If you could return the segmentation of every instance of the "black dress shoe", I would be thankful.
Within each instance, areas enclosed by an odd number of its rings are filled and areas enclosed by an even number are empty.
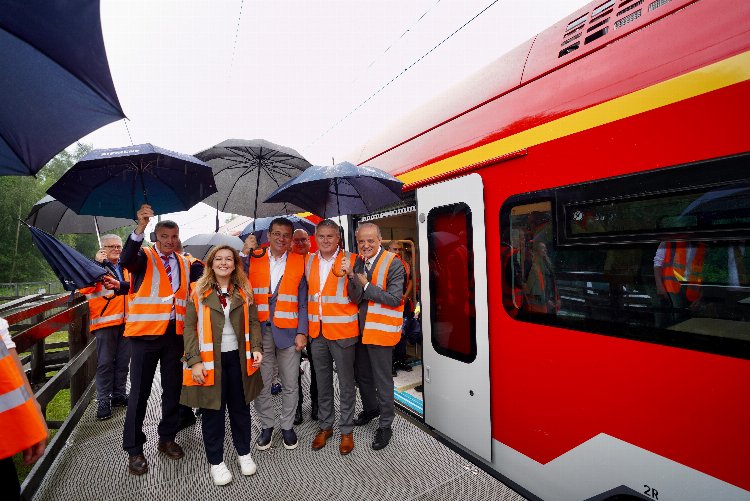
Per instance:
[[[301,408],[298,407],[296,411],[294,421],[293,420],[294,425],[298,425],[302,423],[304,419],[303,416]]]
[[[128,469],[131,474],[136,475],[142,475],[148,472],[148,464],[143,454],[136,454],[128,457]]]
[[[318,412],[319,408],[317,402],[313,402],[311,406],[311,419],[314,420],[318,420]]]
[[[353,421],[354,426],[361,426],[366,424],[370,422],[374,418],[378,417],[379,413],[378,411],[375,411],[367,413],[363,411],[357,415]]]
[[[168,442],[159,442],[158,446],[158,450],[163,453],[169,458],[175,460],[180,459],[184,457],[184,452],[182,448],[174,441]]]
[[[375,438],[371,446],[373,450],[380,450],[384,448],[388,445],[390,440],[392,436],[392,428],[378,428],[375,435]]]

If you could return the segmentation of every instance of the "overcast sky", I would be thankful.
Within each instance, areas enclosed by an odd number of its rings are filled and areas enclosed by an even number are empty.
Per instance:
[[[192,155],[228,138],[261,138],[296,149],[314,164],[346,160],[345,155],[410,111],[554,23],[589,3],[583,0],[268,0],[101,0],[103,33],[112,75],[134,144],[150,143]],[[83,141],[99,148],[124,146],[132,143],[122,120],[84,137]],[[187,213],[171,216],[180,222],[183,239],[195,233],[213,231],[213,217],[203,204]],[[405,69],[482,11],[479,16],[403,74]],[[367,104],[359,106],[384,86]]]

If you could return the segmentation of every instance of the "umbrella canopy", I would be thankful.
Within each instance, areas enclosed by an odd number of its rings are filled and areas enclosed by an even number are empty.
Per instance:
[[[257,219],[246,226],[242,231],[239,238],[244,241],[251,233],[255,235],[256,239],[259,244],[269,242],[268,233],[271,223],[279,215],[273,217],[269,217]],[[294,215],[289,215],[284,217],[291,221],[295,229],[302,229],[307,230],[308,234],[313,235],[317,226],[307,219]]]
[[[31,232],[34,242],[61,282],[65,291],[72,291],[89,286],[100,280],[102,276],[108,273],[102,264],[92,260],[47,233],[32,226],[27,225]]]
[[[198,234],[186,239],[183,243],[183,249],[195,257],[203,260],[213,246],[226,245],[238,250],[242,250],[243,246],[243,240],[236,236],[216,233],[210,233],[206,234]]]
[[[230,139],[195,155],[210,165],[213,170],[217,188],[217,193],[207,198],[204,202],[224,212],[249,216],[253,218],[271,216],[276,214],[302,212],[299,208],[289,203],[281,202],[274,204],[260,204],[271,192],[309,167],[310,163],[295,150],[260,139],[250,140]]]
[[[369,166],[357,166],[348,162],[342,162],[332,166],[312,166],[299,176],[280,187],[265,200],[269,203],[285,201],[293,203],[308,211],[323,217],[347,214],[367,214],[401,200],[403,182],[383,171]]]
[[[0,175],[33,175],[59,152],[80,138],[104,125],[124,117],[110,74],[101,30],[99,2],[82,0],[66,2],[51,2],[43,0],[4,0],[0,5],[0,65],[3,75],[0,79],[0,94],[3,100],[0,110]]]
[[[48,195],[35,203],[25,220],[26,223],[51,234],[67,234],[71,233],[96,234],[105,233],[117,228],[134,224],[134,221],[130,219],[76,214],[73,210],[51,196]]]
[[[137,211],[143,203],[150,204],[155,214],[160,214],[187,210],[208,196],[216,192],[212,169],[200,160],[192,156],[164,149],[148,144],[127,147],[95,150],[86,155],[60,178],[47,192],[79,214],[119,217],[135,217]]]

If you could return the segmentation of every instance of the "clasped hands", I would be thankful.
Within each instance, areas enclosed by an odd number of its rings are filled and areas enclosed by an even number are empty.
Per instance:
[[[200,385],[204,384],[207,376],[209,372],[204,368],[204,364],[202,362],[198,362],[191,367],[192,377],[194,382]],[[261,352],[255,351],[253,354],[253,359],[252,366],[256,368],[260,367],[263,357]]]
[[[356,277],[362,286],[366,285],[369,281],[364,273],[354,273],[353,268],[348,256],[343,256],[341,263],[341,271],[347,275],[348,275],[349,279],[353,279]]]

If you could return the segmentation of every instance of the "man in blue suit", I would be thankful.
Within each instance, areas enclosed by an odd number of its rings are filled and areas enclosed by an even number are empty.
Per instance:
[[[276,421],[270,391],[273,375],[273,367],[277,363],[282,384],[282,411],[279,419],[285,449],[295,449],[298,443],[293,423],[298,402],[298,377],[300,361],[300,351],[306,346],[308,329],[307,304],[307,285],[304,274],[305,256],[288,251],[293,232],[293,224],[287,218],[276,218],[271,224],[269,231],[270,244],[267,253],[260,257],[249,256],[245,261],[261,326],[263,345],[263,361],[261,365],[261,375],[265,386],[254,402],[255,408],[262,425],[262,430],[255,447],[260,450],[268,449],[271,445],[273,430]]]

